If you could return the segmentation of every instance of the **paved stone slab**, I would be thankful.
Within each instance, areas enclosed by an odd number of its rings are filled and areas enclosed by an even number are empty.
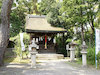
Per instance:
[[[88,69],[90,68],[75,67],[72,66],[66,63],[65,61],[61,60],[47,60],[49,61],[45,60],[45,61],[42,60],[37,62],[39,62],[39,64],[37,64],[37,68],[32,69],[30,66],[30,64],[8,64],[0,68],[0,75],[100,75],[100,70],[90,69],[92,68]]]

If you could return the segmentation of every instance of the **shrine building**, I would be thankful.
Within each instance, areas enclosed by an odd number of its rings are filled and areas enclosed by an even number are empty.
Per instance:
[[[35,40],[37,45],[39,46],[38,51],[40,53],[56,53],[55,44],[56,46],[56,40],[53,38],[58,34],[62,34],[66,32],[67,31],[63,28],[58,27],[54,27],[49,24],[46,19],[46,16],[41,15],[43,16],[35,15],[27,15],[26,18],[26,24],[25,28],[27,33],[30,34],[30,41],[32,41],[34,39]]]

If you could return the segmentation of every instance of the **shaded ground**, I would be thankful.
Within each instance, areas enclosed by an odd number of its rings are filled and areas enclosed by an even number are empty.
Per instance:
[[[30,64],[13,64],[9,63],[11,64],[6,64],[6,65],[0,68],[0,75],[100,75],[100,70],[97,70],[89,68],[84,68],[77,66],[79,67],[72,66],[69,64],[64,61],[66,60],[54,60],[56,61],[52,60],[47,60],[49,61],[37,61],[40,63],[37,64],[37,68],[35,69],[30,68]]]

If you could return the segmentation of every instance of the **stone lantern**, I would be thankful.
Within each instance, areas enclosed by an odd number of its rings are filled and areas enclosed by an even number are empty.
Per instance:
[[[86,49],[88,48],[84,40],[83,43],[81,47],[82,49],[81,54],[82,52],[82,64],[83,66],[87,66],[87,60],[86,56],[87,54],[87,50]]]
[[[31,57],[31,66],[32,68],[36,68],[36,54],[38,53],[36,49],[38,45],[36,44],[34,43],[36,42],[32,42],[32,44],[30,46],[30,50],[29,50]]]
[[[70,45],[72,47],[69,48],[70,52],[70,60],[73,61],[75,60],[75,46],[78,45],[74,42],[71,42]]]

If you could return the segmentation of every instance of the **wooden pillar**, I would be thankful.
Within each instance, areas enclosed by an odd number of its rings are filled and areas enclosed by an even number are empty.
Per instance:
[[[47,49],[47,35],[45,33],[45,49]]]
[[[63,45],[65,48],[64,43],[65,39],[64,38],[64,33],[62,33],[63,35]]]
[[[31,33],[30,36],[30,45],[32,43],[33,37]]]

